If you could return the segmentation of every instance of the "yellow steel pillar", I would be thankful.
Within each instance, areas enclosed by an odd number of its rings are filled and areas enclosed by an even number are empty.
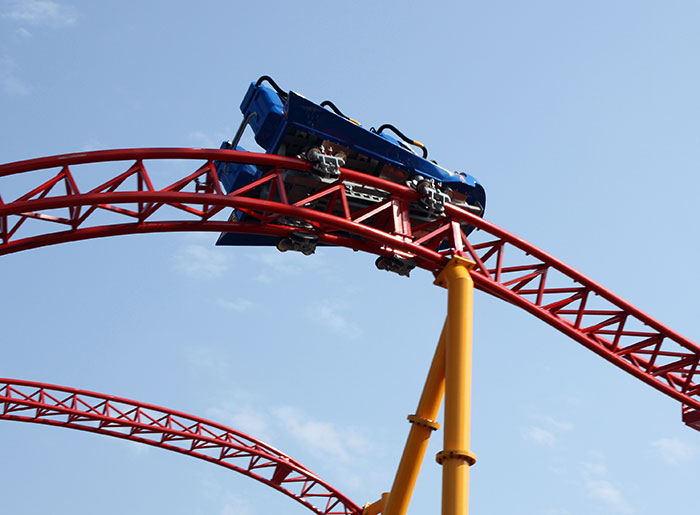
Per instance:
[[[454,257],[438,276],[436,283],[448,287],[448,306],[445,371],[444,449],[437,454],[436,459],[443,469],[442,515],[468,515],[468,491],[469,467],[475,463],[476,459],[475,455],[469,451],[470,436],[472,355],[473,281],[469,273],[474,263],[464,258]]]
[[[389,495],[385,502],[381,513],[385,515],[404,515],[407,511],[411,496],[413,491],[432,431],[438,429],[440,425],[435,422],[437,417],[445,388],[445,348],[446,330],[445,326],[440,337],[418,406],[415,414],[407,416],[411,426],[402,457]]]

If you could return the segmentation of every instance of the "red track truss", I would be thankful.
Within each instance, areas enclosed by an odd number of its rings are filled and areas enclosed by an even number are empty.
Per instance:
[[[279,223],[280,217],[294,218],[311,224],[321,243],[343,246],[383,256],[399,255],[413,258],[418,267],[437,273],[454,254],[466,257],[477,263],[472,273],[477,288],[524,309],[637,378],[682,403],[684,422],[700,430],[700,347],[554,257],[497,226],[449,204],[444,215],[431,222],[416,224],[411,218],[410,207],[418,201],[418,193],[405,186],[342,168],[340,180],[326,184],[319,192],[296,203],[288,201],[284,184],[286,170],[312,173],[309,162],[269,155],[222,150],[186,149],[137,149],[102,151],[51,157],[0,165],[0,194],[5,180],[27,178],[29,183],[17,192],[14,201],[0,196],[0,254],[84,239],[125,234],[178,231],[207,231],[263,234],[284,237],[295,228]],[[258,182],[227,195],[221,191],[214,160],[255,164],[269,170]],[[189,171],[167,186],[156,189],[144,162],[149,161],[149,168],[162,166],[162,160],[177,160],[176,169],[182,169],[183,161],[190,164]],[[361,185],[381,191],[381,200],[370,208],[352,208],[350,190]],[[108,180],[95,185],[95,174],[87,173],[85,181],[94,185],[81,188],[78,171],[86,165],[101,167],[117,167]],[[219,218],[234,206],[259,223],[238,223]],[[262,199],[251,196],[253,186],[269,183],[268,196]],[[466,225],[478,228],[468,239],[463,231]]]
[[[138,442],[195,457],[230,469],[257,480],[291,497],[317,514],[330,515],[358,515],[362,509],[300,464],[274,448],[240,432],[200,418],[167,409],[117,397],[52,385],[8,379],[0,379],[0,419],[35,423],[81,430]]]

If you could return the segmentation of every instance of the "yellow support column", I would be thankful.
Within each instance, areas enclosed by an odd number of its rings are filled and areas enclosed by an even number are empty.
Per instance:
[[[470,436],[472,354],[473,290],[473,281],[469,272],[475,263],[455,256],[437,277],[436,284],[448,287],[448,313],[446,347],[444,437],[444,450],[437,454],[436,459],[443,469],[442,515],[468,515],[468,491],[469,467],[475,463],[476,459],[475,455],[469,451]]]
[[[411,426],[402,457],[390,493],[381,513],[385,515],[404,515],[407,511],[412,493],[414,488],[432,431],[438,429],[440,425],[435,422],[438,415],[445,388],[445,345],[446,327],[444,327],[438,343],[418,406],[415,414],[407,416]]]

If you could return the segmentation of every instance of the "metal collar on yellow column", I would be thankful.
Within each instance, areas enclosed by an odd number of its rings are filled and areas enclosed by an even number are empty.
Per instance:
[[[407,419],[413,424],[417,424],[428,428],[434,431],[440,429],[440,424],[433,420],[431,420],[416,414],[408,415]]]
[[[465,461],[471,466],[476,463],[476,455],[470,451],[464,450],[444,450],[436,453],[436,462],[441,465],[447,459],[456,459]]]

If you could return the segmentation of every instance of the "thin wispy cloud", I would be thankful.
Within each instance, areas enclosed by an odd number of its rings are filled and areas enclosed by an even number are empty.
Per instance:
[[[357,472],[359,468],[364,470],[376,455],[377,450],[366,436],[365,430],[358,427],[340,426],[334,423],[314,418],[297,408],[286,406],[273,410],[276,420],[276,425],[288,436],[294,439],[309,453],[324,463],[332,463],[333,475],[349,488],[359,490],[365,489],[372,480],[372,470],[361,475]]]
[[[228,360],[218,352],[211,348],[199,344],[183,347],[182,352],[187,362],[200,371],[204,371],[208,375],[214,375],[222,377],[226,376],[230,372]]]
[[[31,92],[31,88],[24,82],[16,76],[15,71],[16,66],[14,60],[8,55],[0,56],[0,85],[4,94],[24,96],[27,95]]]
[[[346,313],[348,308],[344,303],[333,300],[326,300],[311,305],[306,311],[306,317],[312,322],[322,326],[338,334],[351,339],[361,336],[361,328],[351,320]]]
[[[2,14],[3,17],[19,23],[24,23],[36,26],[47,26],[56,28],[74,25],[78,19],[78,13],[74,7],[49,0],[13,0],[8,3],[8,7]]]
[[[574,430],[574,425],[567,421],[560,420],[550,416],[548,416],[543,418],[544,423],[555,430],[559,432],[566,432]]]
[[[590,453],[592,460],[582,463],[582,471],[583,483],[587,496],[592,499],[605,505],[607,513],[621,513],[625,514],[634,513],[634,510],[623,494],[619,487],[612,482],[607,477],[608,471],[602,454],[597,452]]]
[[[346,426],[311,416],[303,409],[289,405],[265,406],[256,392],[235,390],[226,392],[226,400],[207,410],[207,417],[282,449],[304,449],[306,457],[295,454],[304,463],[321,472],[328,463],[332,463],[332,474],[348,488],[363,489],[376,479],[374,471],[358,475],[358,469],[363,469],[381,454],[381,449],[369,438],[370,430],[361,426]],[[314,459],[319,462],[314,465]]]
[[[524,439],[541,446],[554,448],[558,443],[561,433],[572,431],[574,428],[573,424],[548,416],[542,418],[539,424],[527,427],[521,429],[521,433]]]
[[[522,429],[522,436],[527,440],[539,445],[550,447],[554,447],[557,441],[556,436],[552,432],[540,427],[534,426]]]
[[[91,138],[82,146],[81,151],[91,151],[107,149],[110,147],[107,144],[95,138]]]
[[[299,257],[292,252],[284,253],[259,252],[249,257],[257,263],[264,266],[260,267],[263,271],[254,278],[261,282],[270,283],[276,277],[297,275],[301,273],[304,268],[304,263],[300,261]]]
[[[677,438],[662,438],[657,440],[653,441],[651,445],[658,457],[670,465],[677,465],[683,462],[691,461],[695,458],[698,452],[698,447],[684,442]]]
[[[218,506],[215,512],[221,515],[254,515],[256,511],[247,498],[239,496],[237,492],[230,491],[228,482],[220,480],[218,477],[207,476],[199,479],[200,488],[205,492],[205,498],[218,501]]]
[[[340,426],[332,422],[317,419],[300,409],[292,406],[280,406],[261,409],[256,394],[252,392],[233,392],[229,394],[231,399],[224,404],[207,410],[207,415],[216,421],[266,441],[271,442],[279,440],[283,437],[295,440],[311,454],[317,457],[329,457],[338,462],[345,465],[353,463],[359,458],[364,457],[370,452],[372,445],[360,428]]]
[[[333,329],[339,332],[345,332],[350,326],[350,324],[336,306],[324,305],[318,309],[318,314],[320,319]]]
[[[607,475],[607,468],[605,464],[600,462],[587,462],[582,465],[584,475],[587,477],[596,476],[603,476]]]
[[[228,494],[223,498],[221,507],[219,511],[219,515],[253,515],[254,511],[249,501],[233,494]]]
[[[372,445],[360,428],[341,426],[331,422],[313,418],[300,409],[290,406],[279,406],[264,410],[256,406],[256,400],[253,394],[247,396],[232,394],[237,399],[222,406],[207,410],[207,415],[217,421],[267,442],[275,442],[287,438],[293,439],[314,457],[331,459],[342,466],[348,466],[365,458],[370,453]]]
[[[232,428],[264,441],[272,441],[274,438],[274,429],[271,425],[270,415],[250,405],[237,403],[207,410],[208,417],[217,422],[222,423]]]
[[[298,441],[309,451],[317,457],[326,457],[346,465],[356,461],[358,457],[367,453],[370,447],[369,442],[358,428],[346,427],[341,427],[331,422],[316,420],[312,418],[295,408],[287,406],[276,409],[273,413],[284,431]]]
[[[31,88],[25,83],[16,77],[14,76],[9,76],[2,79],[2,86],[3,90],[6,94],[24,96],[30,94]]]
[[[633,513],[632,509],[624,498],[620,490],[613,485],[610,481],[603,479],[589,479],[585,481],[586,489],[589,497],[602,502],[612,509],[619,513]]]
[[[229,268],[228,261],[226,255],[215,248],[209,248],[202,245],[194,244],[190,244],[177,251],[174,257],[173,268],[174,270],[194,278],[209,279],[222,276]]]
[[[229,300],[219,299],[216,301],[216,305],[221,308],[226,310],[231,311],[238,313],[242,313],[250,310],[255,304],[247,299],[239,298],[234,300]]]
[[[151,449],[149,445],[137,442],[130,441],[126,441],[125,444],[128,448],[129,452],[137,456],[142,456],[148,454]]]

